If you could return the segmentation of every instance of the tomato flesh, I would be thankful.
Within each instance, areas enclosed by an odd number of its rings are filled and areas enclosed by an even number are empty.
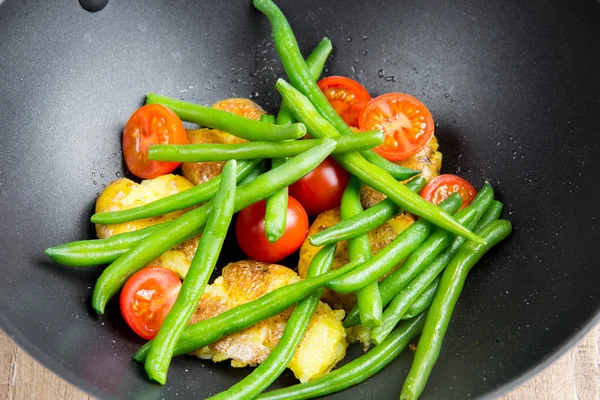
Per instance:
[[[327,157],[321,164],[308,174],[293,184],[289,188],[290,194],[301,203],[309,216],[316,216],[325,211],[340,205],[343,194],[349,179],[349,174],[331,157]]]
[[[461,209],[466,207],[471,204],[474,198],[477,194],[476,190],[469,182],[464,179],[452,174],[442,174],[430,181],[422,190],[420,194],[424,199],[435,204],[439,204],[453,193],[458,193],[461,197],[463,201]]]
[[[123,152],[127,168],[135,175],[144,179],[152,179],[171,172],[181,164],[177,162],[156,161],[148,159],[148,150],[152,145],[161,144],[187,144],[187,138],[185,128],[178,116],[171,110],[159,104],[148,104],[135,111],[125,125],[122,141]]]
[[[352,79],[340,76],[331,76],[320,80],[317,84],[338,115],[351,127],[357,127],[360,113],[364,107],[371,99],[371,97],[367,90],[359,83]]]
[[[130,277],[123,288],[120,298],[120,306],[123,317],[129,326],[140,336],[149,340],[155,337],[176,299],[182,284],[176,273],[169,269],[161,267],[151,267],[142,269]]]
[[[267,240],[264,223],[266,204],[265,200],[252,204],[239,212],[236,222],[236,236],[239,246],[246,255],[254,260],[271,263],[279,261],[295,252],[299,249],[306,237],[308,232],[308,217],[302,205],[295,199],[291,196],[288,197],[288,207],[286,219],[286,228],[284,233],[280,239],[273,243]]]
[[[430,112],[419,100],[409,95],[400,93],[389,93],[377,97],[370,101],[364,108],[359,119],[359,127],[361,131],[382,130],[387,134],[383,143],[374,149],[378,153],[390,161],[400,161],[411,157],[427,145],[433,136],[434,130],[434,123]]]

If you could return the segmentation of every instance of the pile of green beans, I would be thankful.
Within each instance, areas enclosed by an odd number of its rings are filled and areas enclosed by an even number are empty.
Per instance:
[[[444,230],[439,228],[409,255],[401,267],[392,273],[379,283],[379,288],[383,306],[387,306],[397,293],[401,290],[417,275],[425,268],[429,268],[439,254],[452,243],[455,236]],[[458,221],[468,227],[474,226],[478,216],[482,215],[493,200],[493,190],[489,184],[485,184],[479,192],[470,206],[458,212],[455,216]],[[356,325],[360,322],[358,311],[358,307],[354,307],[349,313],[344,321],[344,325],[348,327]],[[452,251],[456,252],[464,239],[460,238],[454,246]],[[385,255],[379,256],[384,260]]]
[[[226,391],[212,397],[213,400],[241,400],[255,397],[267,388],[285,369],[291,361],[297,348],[308,329],[309,323],[317,307],[324,289],[320,288],[299,301],[287,322],[283,333],[276,347],[262,363],[248,376]],[[321,249],[314,257],[308,269],[306,277],[311,278],[328,272],[333,264],[336,246],[330,245]]]
[[[154,339],[145,364],[145,369],[150,379],[162,384],[166,383],[167,373],[175,346],[184,328],[195,311],[220,254],[234,211],[236,187],[236,161],[232,160],[225,165],[220,176],[222,177],[218,190],[214,199],[214,205],[209,214],[205,231],[201,238],[188,272],[184,280],[176,300],[161,326],[157,335]]]
[[[357,300],[361,323],[366,327],[370,328],[377,326],[381,323],[382,309],[381,298],[377,282],[372,282],[356,292]],[[360,214],[363,210],[360,198],[360,190],[362,183],[356,177],[352,176],[349,181],[342,197],[340,208],[340,215],[342,220],[346,220]],[[361,258],[368,260],[371,258],[371,245],[368,233],[365,233],[348,240],[348,254],[351,261]]]
[[[231,144],[192,144],[176,145],[168,144],[151,146],[148,153],[150,160],[182,162],[198,162],[253,159],[285,157],[291,157],[302,153],[322,143],[323,139],[307,139],[309,140],[290,141],[278,143],[257,141]],[[382,131],[372,131],[348,136],[331,138],[336,142],[336,146],[332,154],[338,154],[376,147],[382,143],[385,135]]]
[[[348,293],[355,292],[369,284],[375,282],[397,265],[406,257],[414,251],[435,229],[434,225],[423,219],[420,219],[407,228],[388,245],[369,260],[350,273],[328,283],[328,287],[339,293]],[[440,207],[448,212],[453,213],[461,206],[462,202],[460,195],[454,193],[440,204]]]
[[[468,273],[487,251],[507,237],[512,231],[511,222],[499,219],[504,205],[494,198],[493,188],[486,182],[468,208],[460,209],[463,200],[458,193],[453,193],[437,206],[417,195],[427,182],[423,177],[413,177],[419,172],[392,163],[371,150],[383,142],[385,135],[380,131],[355,134],[335,111],[316,84],[333,46],[325,37],[304,61],[287,19],[271,0],[253,0],[254,6],[266,15],[272,26],[274,43],[291,84],[280,78],[275,85],[283,99],[278,116],[263,115],[258,122],[227,112],[149,93],[146,104],[161,104],[173,110],[182,120],[225,131],[251,142],[233,144],[155,145],[148,152],[151,160],[186,162],[228,161],[220,175],[192,189],[131,209],[93,214],[91,221],[97,224],[113,224],[154,217],[185,209],[186,213],[174,220],[105,239],[78,241],[48,248],[45,252],[53,261],[75,267],[109,264],[99,278],[93,292],[92,307],[102,315],[107,303],[133,274],[171,248],[200,233],[202,237],[176,300],[156,336],[137,351],[133,359],[143,363],[150,379],[165,385],[172,357],[202,348],[230,334],[239,332],[294,306],[278,344],[265,361],[243,380],[211,399],[302,399],[323,396],[348,388],[369,378],[395,359],[412,340],[421,335],[413,363],[402,389],[400,399],[413,400],[420,396],[440,352],[442,342]],[[211,318],[188,325],[215,267],[234,213],[258,201],[266,199],[265,230],[269,242],[275,243],[285,232],[289,186],[313,170],[330,154],[351,174],[340,205],[341,222],[307,238],[312,246],[323,246],[312,259],[305,279],[271,291],[259,298],[223,312]],[[364,355],[330,373],[305,383],[261,394],[288,366],[307,331],[325,287],[340,293],[356,293],[357,303],[343,321],[346,328],[361,324],[370,330],[370,340],[375,346]],[[372,257],[368,233],[404,210],[421,217]],[[365,211],[361,205],[360,189],[364,183],[388,197]],[[333,271],[337,242],[348,240],[349,263]],[[264,159],[271,159],[271,168],[268,172]],[[308,132],[313,139],[300,140]],[[402,267],[390,272],[403,261]]]
[[[204,205],[188,212],[172,222],[172,226],[152,233],[107,267],[100,276],[94,289],[92,301],[92,306],[99,314],[103,314],[107,303],[123,285],[129,277],[166,251],[199,233],[206,222],[208,214],[214,205],[212,200]],[[248,206],[269,196],[277,190],[290,184],[301,178],[323,161],[335,149],[335,142],[327,141],[291,159],[280,167],[262,174],[249,183],[239,186],[236,193],[234,208],[236,212]]]

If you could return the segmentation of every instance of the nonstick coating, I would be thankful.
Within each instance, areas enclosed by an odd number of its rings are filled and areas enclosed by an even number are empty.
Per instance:
[[[392,91],[411,93],[422,100],[434,114],[446,172],[455,172],[479,186],[489,178],[516,229],[510,238],[482,260],[465,286],[441,353],[423,398],[490,398],[505,392],[566,350],[599,318],[600,208],[598,204],[600,93],[600,4],[595,1],[360,1],[280,1],[296,33],[303,51],[307,52],[325,35],[334,42],[334,52],[326,73],[351,76],[363,83],[374,95]],[[117,302],[111,302],[108,314],[99,319],[90,308],[91,293],[100,268],[74,270],[51,263],[43,254],[44,247],[95,236],[89,220],[97,194],[113,179],[126,174],[119,149],[122,126],[150,91],[205,104],[229,97],[251,97],[272,111],[280,102],[272,84],[284,73],[272,45],[270,28],[265,18],[251,7],[250,1],[112,1],[99,13],[86,13],[76,1],[5,1],[0,7],[0,108],[1,134],[0,205],[3,272],[0,276],[0,322],[3,329],[27,351],[64,378],[100,398],[201,398],[226,388],[251,371],[183,356],[174,360],[166,387],[150,384],[130,356],[142,342],[131,333],[119,316]],[[366,383],[331,398],[396,398],[412,359],[410,350]],[[289,371],[274,386],[295,382]],[[229,258],[241,256],[228,249]],[[352,347],[350,355],[362,352]]]

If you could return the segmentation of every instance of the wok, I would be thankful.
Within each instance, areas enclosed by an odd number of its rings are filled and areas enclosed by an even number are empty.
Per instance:
[[[589,0],[426,1],[279,1],[294,28],[303,51],[307,52],[325,35],[334,41],[334,54],[325,73],[355,77],[374,94],[399,90],[419,97],[433,113],[447,172],[456,172],[478,186],[489,178],[515,227],[511,238],[490,253],[470,275],[448,333],[440,358],[422,398],[494,398],[534,375],[574,344],[599,318],[600,208],[598,204],[600,93],[600,2]],[[0,325],[25,350],[62,377],[99,398],[201,398],[228,387],[251,371],[180,356],[172,364],[166,387],[148,383],[141,368],[129,359],[141,343],[126,327],[113,300],[106,315],[99,319],[90,308],[91,291],[102,267],[75,270],[52,264],[43,254],[44,247],[95,235],[89,220],[96,196],[105,184],[126,173],[120,151],[120,136],[125,121],[151,91],[203,104],[234,96],[253,98],[268,109],[276,110],[280,100],[273,86],[283,70],[273,48],[267,19],[251,7],[250,1],[112,1],[100,12],[88,13],[75,1],[5,0],[0,6],[0,114],[2,142],[0,149],[0,235],[3,269],[0,279]],[[396,398],[412,360],[410,350],[366,383],[331,398]],[[288,371],[273,386],[278,387],[295,382]],[[352,346],[348,356],[355,357],[362,352]]]

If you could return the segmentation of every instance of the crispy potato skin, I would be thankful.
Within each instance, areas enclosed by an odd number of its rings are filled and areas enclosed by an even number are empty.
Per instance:
[[[424,177],[428,182],[439,175],[442,162],[442,153],[438,151],[439,145],[436,137],[434,135],[428,145],[411,158],[398,162],[398,164],[405,167],[422,171],[420,175]],[[360,194],[362,205],[366,208],[370,207],[385,199],[387,197],[383,194],[366,185],[363,185]]]
[[[110,183],[99,196],[96,202],[96,212],[117,211],[135,207],[193,188],[193,184],[182,176],[167,174],[151,180],[145,180],[138,184],[126,178],[121,178]],[[184,277],[188,270],[199,242],[199,235],[171,249],[152,262],[147,266],[161,266],[169,268],[176,272],[180,277]],[[187,210],[180,210],[165,215],[117,224],[104,225],[96,223],[96,231],[99,238],[106,238],[121,233],[134,231],[156,224],[172,220],[182,215]]]
[[[374,256],[386,246],[401,232],[414,222],[414,217],[410,214],[401,213],[391,220],[368,233],[371,244],[371,251]],[[356,302],[356,298],[355,294],[343,294],[337,293],[328,288],[325,288],[322,299],[335,309],[342,309],[349,311],[353,307]],[[315,234],[329,227],[334,225],[341,220],[340,215],[339,208],[334,208],[320,214],[309,228],[308,236]],[[300,257],[298,267],[298,272],[301,277],[305,277],[311,261],[321,247],[317,247],[310,244],[307,237],[300,248]],[[347,245],[347,241],[339,241],[336,250],[334,264],[331,269],[336,269],[348,263],[349,259]]]
[[[181,169],[183,176],[195,185],[202,184],[220,174],[226,161],[216,161],[214,162],[185,162],[181,164]],[[220,130],[211,129],[186,130],[189,144],[232,144],[245,142],[247,141]]]
[[[223,269],[223,274],[207,287],[192,318],[192,323],[207,319],[239,305],[256,299],[280,287],[299,281],[300,277],[294,271],[281,265],[264,263],[250,260],[231,263]],[[345,355],[346,343],[344,330],[341,323],[345,312],[339,310],[335,311],[325,304],[320,303],[311,321],[307,332],[289,366],[297,377],[303,382],[326,373]],[[191,353],[203,359],[211,359],[216,362],[230,359],[233,367],[254,366],[264,361],[279,341],[293,307],[277,315],[262,321],[240,332],[229,335],[212,344]]]

